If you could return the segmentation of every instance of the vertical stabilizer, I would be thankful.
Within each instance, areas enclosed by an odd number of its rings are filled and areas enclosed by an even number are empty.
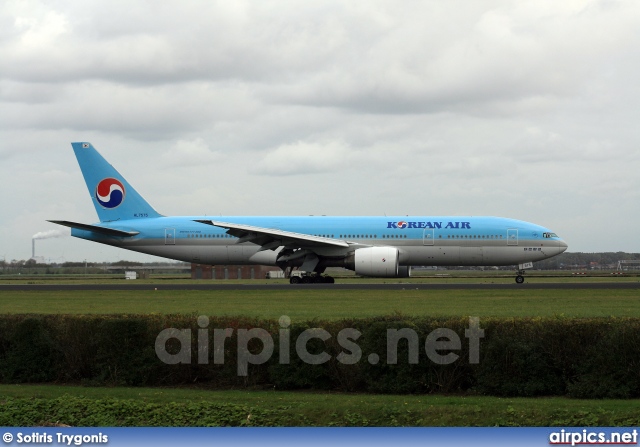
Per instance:
[[[99,218],[101,222],[145,218],[162,217],[153,208],[126,180],[123,176],[100,155],[90,143],[85,142],[71,143]]]

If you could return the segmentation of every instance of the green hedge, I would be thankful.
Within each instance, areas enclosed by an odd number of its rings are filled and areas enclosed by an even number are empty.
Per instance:
[[[480,319],[484,335],[480,342],[480,362],[469,364],[469,344],[464,332],[469,326],[468,318],[412,318],[393,316],[354,320],[295,322],[289,327],[289,364],[280,364],[279,322],[255,319],[223,317],[210,318],[208,326],[209,364],[198,364],[198,330],[197,315],[125,315],[103,316],[49,315],[0,315],[0,381],[7,383],[47,382],[104,385],[163,386],[197,384],[212,388],[261,387],[274,389],[312,389],[388,393],[471,393],[500,396],[567,395],[580,398],[640,398],[640,318],[596,318],[588,319],[548,318]],[[264,364],[249,365],[246,377],[238,374],[238,329],[262,328],[272,335],[274,352]],[[155,350],[156,336],[166,328],[191,329],[191,363],[169,365],[159,360]],[[440,365],[430,361],[425,352],[425,341],[428,334],[439,327],[453,330],[462,341],[458,360],[448,365]],[[398,342],[398,364],[387,364],[387,330],[409,328],[418,335],[418,363],[410,363],[409,344],[405,339]],[[322,328],[332,336],[325,341],[313,337],[306,346],[310,354],[328,353],[330,360],[314,366],[303,362],[296,353],[296,341],[301,333],[310,328]],[[336,336],[343,328],[354,328],[362,334],[355,342],[361,351],[361,358],[356,364],[344,364],[337,360],[339,355],[354,354],[339,343]],[[224,343],[224,364],[214,364],[214,329],[233,328],[233,335]],[[261,340],[252,339],[247,347],[250,354],[259,354],[263,348]],[[175,338],[166,343],[166,351],[175,355],[181,346]],[[370,364],[369,357],[373,352],[379,356],[378,364]]]

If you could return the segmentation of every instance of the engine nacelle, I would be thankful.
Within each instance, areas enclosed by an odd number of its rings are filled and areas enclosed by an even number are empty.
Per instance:
[[[357,274],[365,276],[380,277],[398,277],[399,271],[399,252],[397,248],[391,247],[370,247],[357,249],[354,254],[354,269]]]

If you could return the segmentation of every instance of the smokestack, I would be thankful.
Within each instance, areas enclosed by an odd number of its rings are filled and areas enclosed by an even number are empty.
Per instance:
[[[70,235],[70,231],[68,228],[64,230],[53,230],[42,232],[35,233],[32,237],[32,259],[35,258],[35,239],[45,239],[54,238],[65,237]]]

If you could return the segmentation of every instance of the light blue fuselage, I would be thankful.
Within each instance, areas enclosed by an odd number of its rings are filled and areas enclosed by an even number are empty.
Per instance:
[[[542,260],[561,253],[568,247],[560,237],[544,237],[553,233],[548,229],[538,225],[518,220],[494,217],[434,216],[354,217],[302,216],[298,217],[268,216],[256,217],[216,217],[223,221],[344,240],[351,244],[348,249],[338,248],[314,249],[323,252],[329,257],[340,257],[357,248],[375,246],[393,246],[399,248],[401,265],[441,265],[446,266],[463,265],[484,266],[510,265]],[[73,236],[144,253],[190,262],[209,264],[253,264],[276,265],[277,250],[258,251],[260,247],[250,242],[238,243],[238,238],[228,235],[225,229],[195,222],[212,218],[205,216],[141,218],[115,222],[102,222],[100,226],[127,231],[139,231],[138,235],[126,238],[105,236],[82,230],[72,229]],[[406,222],[405,228],[399,228],[397,222]]]

